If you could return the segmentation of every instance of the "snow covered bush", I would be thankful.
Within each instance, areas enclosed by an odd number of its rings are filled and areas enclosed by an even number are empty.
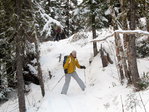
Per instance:
[[[88,38],[88,36],[84,33],[78,33],[80,32],[77,33],[72,36],[71,42],[74,42],[79,40],[82,39]]]
[[[143,73],[143,77],[142,77],[140,82],[139,85],[142,91],[143,90],[144,90],[149,87],[149,72],[147,73]]]
[[[3,101],[7,101],[8,100],[7,95],[8,93],[12,91],[12,89],[10,88],[0,88],[0,102]]]
[[[136,47],[137,51],[137,57],[142,58],[149,57],[149,40],[147,39],[145,40],[143,40],[137,43]]]
[[[0,94],[0,101],[1,101],[5,99],[6,99],[6,97],[3,93],[3,91],[1,91]]]
[[[125,106],[127,111],[132,111],[137,108],[135,107],[138,105],[140,105],[139,101],[136,94],[130,93],[132,94],[128,94],[127,97],[126,101],[125,102],[126,105]]]

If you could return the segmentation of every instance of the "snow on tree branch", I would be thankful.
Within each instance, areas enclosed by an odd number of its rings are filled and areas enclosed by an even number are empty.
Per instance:
[[[95,39],[89,42],[97,42],[104,41],[109,38],[113,36],[114,34],[114,33],[108,36],[103,39],[97,40]]]
[[[120,33],[123,34],[140,34],[149,36],[149,32],[148,31],[136,30],[115,30],[114,33],[108,36],[107,36],[103,39],[97,40],[95,39],[89,42],[99,42],[104,41],[109,38],[114,36],[115,33],[120,34]]]
[[[115,30],[115,33],[130,34],[138,34],[149,35],[149,32],[140,30]]]

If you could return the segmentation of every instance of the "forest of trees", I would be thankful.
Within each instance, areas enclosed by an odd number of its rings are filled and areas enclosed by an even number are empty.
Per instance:
[[[13,89],[18,88],[19,105],[20,112],[25,112],[25,100],[24,96],[25,88],[24,88],[27,81],[30,81],[41,86],[42,95],[45,96],[44,83],[42,77],[42,73],[40,64],[39,59],[40,58],[39,43],[56,38],[57,32],[55,31],[55,27],[59,26],[64,34],[60,34],[61,39],[67,38],[77,32],[82,31],[91,31],[93,39],[97,37],[96,31],[102,28],[112,27],[114,31],[121,29],[122,30],[136,30],[136,29],[148,31],[149,32],[149,0],[83,0],[83,3],[78,4],[77,0],[43,0],[45,1],[37,0],[0,0],[0,93],[4,95],[0,100],[7,100],[7,92]],[[120,76],[120,80],[122,84],[124,79],[128,79],[128,84],[133,84],[137,91],[143,89],[140,85],[141,79],[138,72],[137,63],[137,58],[143,58],[149,56],[149,36],[146,41],[142,41],[140,46],[136,44],[136,39],[143,35],[138,35],[126,33],[123,34],[122,41],[119,35],[119,31],[114,33],[115,40],[117,61],[118,61],[117,67],[118,67]],[[94,57],[99,52],[97,48],[97,42],[93,41],[93,45]],[[32,73],[28,65],[32,66],[38,71],[37,74]],[[140,21],[141,17],[145,19],[145,25],[142,25]],[[37,60],[33,64],[32,60]],[[49,19],[53,19],[52,23]]]

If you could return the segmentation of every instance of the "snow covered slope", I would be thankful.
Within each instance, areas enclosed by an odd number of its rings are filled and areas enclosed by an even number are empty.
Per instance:
[[[149,112],[149,96],[149,91],[143,91],[138,93],[134,93],[132,88],[128,88],[124,85],[123,87],[120,83],[119,78],[117,71],[116,65],[115,63],[103,69],[101,62],[100,55],[97,55],[93,60],[91,64],[88,63],[93,54],[92,47],[92,43],[90,43],[91,37],[91,33],[86,33],[90,38],[82,39],[71,43],[72,37],[68,39],[57,42],[46,42],[41,45],[41,54],[42,56],[41,61],[44,74],[48,75],[47,70],[50,70],[54,77],[50,80],[46,80],[48,88],[46,92],[46,95],[42,102],[38,112],[95,112],[122,112],[123,110],[126,112],[131,112],[136,110],[139,112],[144,112],[146,108]],[[67,95],[62,95],[60,94],[62,87],[64,83],[64,78],[59,82],[57,86],[53,89],[59,79],[64,75],[62,65],[63,56],[68,55],[72,50],[76,50],[78,59],[81,65],[85,65],[88,69],[84,70],[77,69],[77,73],[86,84],[87,88],[85,92],[82,91],[72,77],[70,85]],[[113,38],[112,38],[105,42],[98,43],[98,48],[102,44],[110,54],[112,57],[113,61],[115,61],[115,53],[114,49]],[[139,70],[140,74],[149,71],[149,60],[138,60],[139,66]],[[105,37],[106,35],[110,35],[110,31],[105,29],[99,33],[99,38],[101,39]],[[62,55],[62,59],[59,63],[59,58],[58,58],[61,53]],[[145,109],[143,106],[140,97],[140,95],[143,100],[144,105],[145,103]],[[45,75],[45,79],[47,79],[46,77]],[[142,64],[147,63],[144,65]]]
[[[116,60],[115,56],[114,43],[113,38],[109,38],[106,42],[102,42],[98,43],[98,50],[102,44],[110,54],[115,64],[109,64],[108,67],[103,68],[99,53],[94,59],[92,55],[93,53],[91,40],[91,33],[85,32],[85,34],[89,37],[87,38],[72,42],[73,36],[67,39],[59,41],[51,42],[52,41],[46,42],[41,44],[41,60],[40,60],[42,68],[45,84],[46,94],[44,98],[42,99],[39,86],[34,85],[30,85],[32,90],[26,97],[27,112],[149,112],[149,90],[139,92],[135,93],[132,87],[128,87],[125,85],[122,86],[120,83],[115,60]],[[81,65],[85,65],[87,69],[86,70],[78,69],[76,70],[79,76],[85,83],[87,87],[85,91],[81,91],[78,85],[72,77],[67,95],[60,94],[62,87],[64,83],[64,77],[57,85],[57,83],[61,78],[64,74],[62,65],[64,56],[69,55],[72,50],[77,50],[77,57]],[[149,72],[149,59],[139,59],[138,61],[139,73],[141,74]],[[8,104],[12,104],[12,100],[1,106],[2,110],[0,112],[10,112],[13,110],[13,112],[18,112],[18,109],[16,110]],[[98,32],[98,38],[102,39],[106,36],[111,34],[111,31],[107,29],[104,29]],[[52,79],[49,79],[48,71],[50,71],[53,76]],[[5,111],[3,109],[7,107],[10,108]],[[92,62],[90,65],[89,62],[92,58]],[[58,59],[61,54],[61,60]],[[14,99],[13,102],[16,102]],[[14,108],[16,104],[15,103]]]

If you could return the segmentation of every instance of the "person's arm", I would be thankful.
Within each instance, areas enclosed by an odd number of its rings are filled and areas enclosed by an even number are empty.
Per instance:
[[[81,66],[76,58],[76,66],[81,69],[86,69],[86,67],[85,66]]]
[[[75,61],[77,67],[80,68],[81,67],[77,59]]]

